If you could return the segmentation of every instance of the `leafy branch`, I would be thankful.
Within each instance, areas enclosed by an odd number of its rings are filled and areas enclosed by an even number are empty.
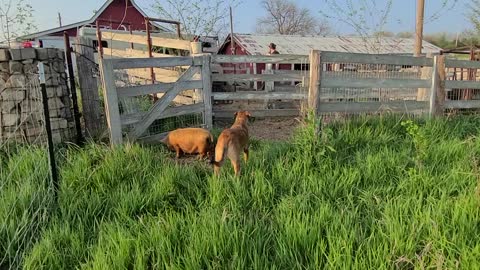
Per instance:
[[[37,30],[36,24],[34,23],[33,16],[33,7],[29,4],[25,3],[25,0],[0,0],[0,29],[2,37],[8,44],[10,46],[12,41],[21,35],[25,35]]]

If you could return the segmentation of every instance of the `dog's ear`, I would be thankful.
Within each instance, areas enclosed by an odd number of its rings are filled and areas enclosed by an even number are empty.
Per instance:
[[[248,118],[252,118],[252,116],[249,111],[246,111],[245,114]]]
[[[238,112],[235,112],[234,115],[235,119],[237,116]]]

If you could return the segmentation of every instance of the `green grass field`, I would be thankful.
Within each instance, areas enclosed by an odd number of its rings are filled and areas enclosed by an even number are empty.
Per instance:
[[[47,156],[39,149],[32,148],[1,152],[0,211],[0,269],[16,268],[33,269],[358,269],[479,269],[480,247],[480,117],[464,116],[448,120],[427,121],[390,118],[360,119],[324,128],[320,138],[313,136],[313,125],[300,129],[291,143],[253,141],[250,160],[239,180],[235,179],[230,164],[223,168],[223,176],[212,178],[212,169],[204,162],[178,166],[171,158],[175,155],[160,147],[122,146],[112,151],[109,147],[91,144],[82,149],[72,147],[59,149],[61,180],[61,187],[58,205],[54,203],[47,179]]]

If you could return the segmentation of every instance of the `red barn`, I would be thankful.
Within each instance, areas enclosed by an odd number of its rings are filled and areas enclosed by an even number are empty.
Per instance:
[[[95,27],[96,23],[99,23],[100,27],[113,29],[139,31],[143,31],[146,29],[145,24],[145,19],[147,16],[133,0],[107,0],[101,8],[95,13],[93,17],[88,20],[83,21],[47,30],[27,35],[20,38],[22,40],[29,40],[42,41],[45,47],[52,47],[63,48],[63,34],[65,30],[71,38],[76,38],[78,31],[81,27]],[[152,22],[154,30],[162,32],[169,32],[170,30],[157,24]]]

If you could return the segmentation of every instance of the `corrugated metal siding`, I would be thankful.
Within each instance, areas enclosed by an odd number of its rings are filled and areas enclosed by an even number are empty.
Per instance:
[[[371,38],[365,39],[358,37],[330,37],[308,36],[265,35],[239,34],[234,34],[236,40],[252,55],[265,55],[268,51],[268,44],[272,42],[277,45],[277,50],[282,54],[301,54],[305,55],[309,53],[311,49],[326,51],[348,52],[355,53],[396,54],[403,54],[412,55],[414,46],[414,39],[392,38],[385,37],[379,38]],[[422,51],[425,53],[437,53],[442,49],[424,41]]]

